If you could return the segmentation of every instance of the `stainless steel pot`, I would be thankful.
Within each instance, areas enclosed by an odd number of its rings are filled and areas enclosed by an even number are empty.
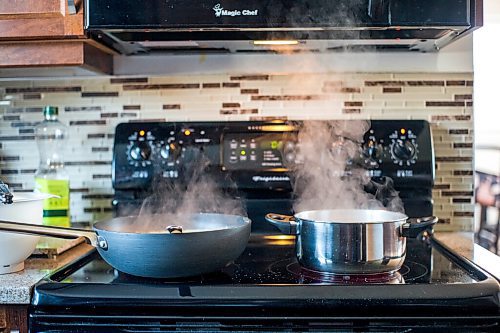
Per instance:
[[[162,215],[147,216],[150,220],[153,218],[166,227],[164,231],[141,232],[136,231],[141,218],[133,217],[116,218],[111,220],[94,224],[93,230],[86,230],[23,224],[4,221],[0,221],[0,230],[28,234],[49,236],[61,238],[72,238],[85,237],[88,243],[96,247],[103,259],[119,271],[137,276],[159,278],[172,278],[197,275],[214,271],[223,267],[238,257],[245,249],[250,234],[251,222],[248,218],[234,215],[216,214],[200,214],[187,215],[182,219],[174,221]]]
[[[406,237],[415,237],[437,222],[437,218],[433,216],[424,218],[410,219],[405,214],[381,210],[345,209],[325,210],[307,211],[291,216],[270,213],[266,215],[266,220],[274,225],[282,232],[286,234],[296,234],[296,255],[299,262],[303,267],[317,271],[341,274],[371,274],[396,271],[402,266],[406,253]]]

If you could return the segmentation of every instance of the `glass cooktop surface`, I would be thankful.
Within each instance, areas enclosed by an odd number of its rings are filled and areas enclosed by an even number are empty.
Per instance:
[[[182,284],[191,285],[340,285],[401,284],[463,284],[476,283],[487,278],[481,272],[475,271],[446,255],[436,247],[425,242],[412,239],[408,239],[406,260],[400,270],[394,273],[353,276],[323,273],[308,270],[300,266],[295,258],[294,237],[278,235],[252,236],[245,251],[235,262],[216,272],[199,276],[171,279],[155,279],[136,277],[118,271],[102,260],[98,254],[94,253],[75,265],[75,270],[69,274],[63,275],[58,273],[51,276],[51,280],[67,284],[80,284],[84,283],[103,284],[177,285]]]
[[[355,324],[380,329],[380,325],[394,325],[413,328],[417,323],[426,327],[435,327],[437,315],[445,326],[470,327],[478,317],[492,327],[497,327],[500,313],[498,301],[499,287],[498,281],[467,260],[450,251],[432,238],[408,241],[406,259],[400,270],[394,273],[357,276],[327,274],[303,269],[295,258],[294,238],[281,235],[252,235],[246,250],[235,262],[216,272],[208,274],[178,279],[152,279],[135,277],[119,272],[102,260],[96,251],[57,271],[35,286],[32,300],[33,320],[40,328],[40,332],[46,332],[55,322],[62,327],[68,322],[76,321],[81,325],[95,326],[97,322],[102,323],[104,332],[116,332],[107,327],[121,321],[125,328],[136,327],[141,333],[144,325],[151,325],[152,319],[159,331],[167,326],[173,329],[200,319],[200,325],[216,325],[230,331],[250,327],[272,325],[270,332],[280,331],[271,323],[304,327],[317,324],[322,329],[339,320],[350,328]],[[361,308],[363,316],[359,316]]]

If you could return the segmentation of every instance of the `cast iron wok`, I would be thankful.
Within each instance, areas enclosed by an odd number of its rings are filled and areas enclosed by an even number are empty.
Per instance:
[[[96,247],[99,253],[105,261],[119,271],[135,276],[155,278],[172,278],[190,276],[211,272],[223,267],[238,257],[244,251],[250,234],[251,220],[245,217],[235,215],[200,213],[186,216],[182,219],[170,222],[165,215],[153,215],[158,219],[164,219],[165,230],[146,232],[134,232],[138,217],[122,217],[95,223],[92,230],[86,230],[24,224],[5,221],[0,221],[0,230],[27,234],[49,236],[70,239],[81,237],[85,237],[88,243]]]

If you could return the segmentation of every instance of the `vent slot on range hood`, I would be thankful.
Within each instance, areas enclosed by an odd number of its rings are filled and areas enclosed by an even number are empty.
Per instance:
[[[195,52],[214,53],[278,53],[282,51],[295,53],[308,52],[337,52],[341,50],[360,51],[364,50],[377,51],[415,51],[428,52],[437,51],[449,43],[473,30],[482,24],[482,0],[438,0],[430,1],[408,0],[298,0],[294,1],[282,0],[259,1],[255,0],[208,1],[190,0],[149,0],[143,3],[132,0],[86,0],[86,28],[91,37],[125,54],[152,53],[164,52],[173,53],[190,53]],[[300,42],[284,47],[254,45],[254,40],[295,40]]]

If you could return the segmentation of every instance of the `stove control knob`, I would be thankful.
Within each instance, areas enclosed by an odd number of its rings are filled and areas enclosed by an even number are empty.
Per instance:
[[[181,147],[175,142],[170,142],[161,147],[160,152],[161,158],[169,162],[174,162],[177,160],[181,153]]]
[[[392,156],[395,161],[413,161],[416,156],[416,150],[417,152],[416,145],[412,141],[406,140],[397,139],[392,143],[391,150]]]
[[[409,160],[413,158],[416,150],[414,145],[412,142],[404,140],[396,140],[393,145],[392,150],[395,157],[401,160]]]
[[[286,141],[284,144],[283,153],[284,159],[287,164],[293,164],[296,160],[296,146],[295,142],[291,141]]]
[[[162,159],[169,159],[171,155],[170,150],[170,144],[169,144],[162,146],[160,149],[160,155]]]
[[[144,141],[142,141],[135,143],[130,149],[129,154],[131,159],[135,161],[145,161],[149,160],[152,151],[151,147],[148,143]]]
[[[373,140],[369,140],[364,146],[363,149],[363,153],[365,157],[370,158],[374,160],[378,160],[380,157],[383,149],[377,142]]]
[[[284,158],[285,158],[286,163],[291,164],[295,162],[296,158],[296,154],[292,152],[288,152],[290,153],[285,154]]]
[[[382,161],[383,150],[383,146],[377,142],[375,138],[371,138],[362,146],[362,152],[361,157],[364,163],[364,167],[368,169],[375,169],[379,168],[380,164]]]

